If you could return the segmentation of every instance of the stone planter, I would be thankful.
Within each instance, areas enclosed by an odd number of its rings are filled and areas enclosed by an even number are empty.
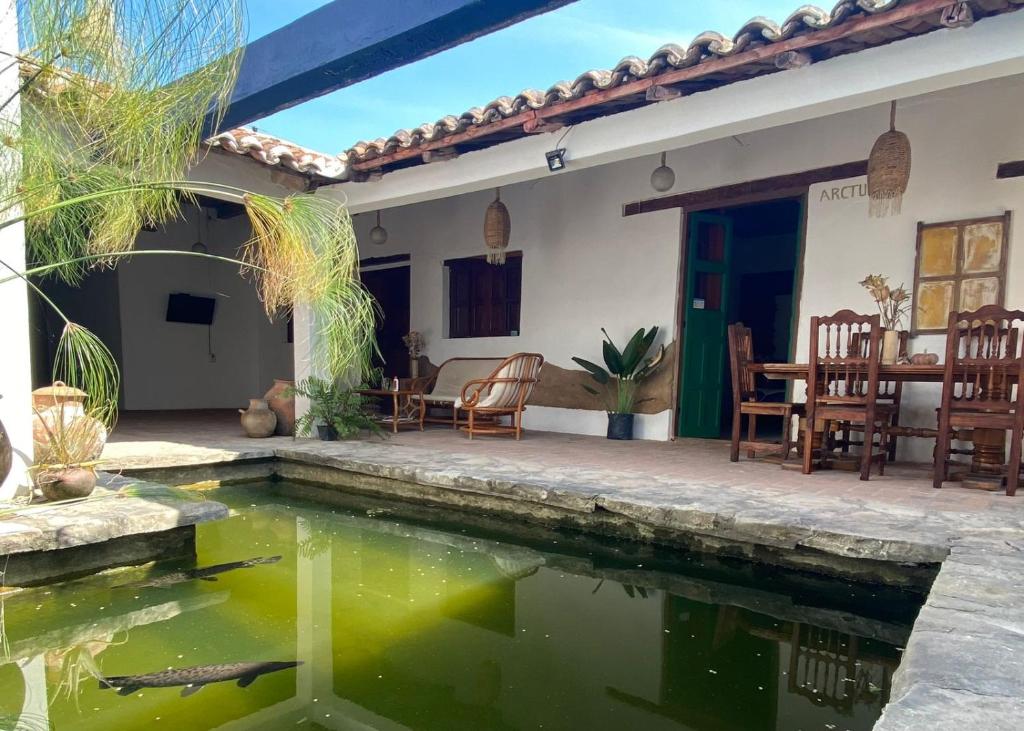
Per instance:
[[[630,413],[608,413],[608,419],[607,438],[617,440],[629,440],[633,439],[634,421],[635,415]]]
[[[93,466],[71,466],[63,470],[42,473],[36,480],[36,484],[47,501],[54,501],[67,500],[87,497],[92,493],[95,487],[97,478]]]
[[[265,438],[273,435],[277,424],[277,417],[268,407],[267,401],[263,399],[251,399],[249,408],[245,410],[240,410],[242,427],[248,437],[255,438]]]
[[[294,386],[294,381],[275,378],[273,386],[263,395],[271,411],[275,414],[277,420],[274,434],[282,436],[293,436],[295,427],[295,396],[290,391]]]

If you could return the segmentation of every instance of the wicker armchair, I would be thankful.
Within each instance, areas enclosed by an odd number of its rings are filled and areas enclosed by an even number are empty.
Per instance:
[[[414,399],[423,404],[421,426],[423,422],[449,424],[454,429],[466,421],[460,421],[460,408],[456,406],[465,385],[472,380],[486,378],[506,361],[500,357],[453,357],[443,362],[432,375],[410,380],[409,389],[418,392]],[[434,415],[439,410],[442,415]]]
[[[455,403],[456,410],[464,410],[468,416],[468,422],[464,429],[472,440],[474,433],[495,434],[514,434],[518,441],[522,436],[522,413],[525,409],[525,404],[539,378],[539,373],[544,360],[542,355],[535,353],[518,353],[506,359],[486,378],[472,380],[464,385],[460,397]],[[501,416],[510,416],[510,424],[506,426],[498,422]],[[478,416],[487,417],[482,423]]]

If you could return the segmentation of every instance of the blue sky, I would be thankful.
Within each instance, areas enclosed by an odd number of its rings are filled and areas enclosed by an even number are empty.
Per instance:
[[[730,36],[747,20],[760,14],[780,22],[801,3],[796,0],[630,0],[579,0],[577,2],[253,123],[258,129],[329,154],[340,152],[359,140],[387,136],[400,128],[414,127],[486,103],[500,95],[513,95],[526,88],[546,89],[554,82],[573,79],[588,68],[609,68],[627,54],[646,58],[666,42],[686,43],[703,30],[716,30]],[[248,0],[250,39],[258,38],[324,4],[327,0]]]

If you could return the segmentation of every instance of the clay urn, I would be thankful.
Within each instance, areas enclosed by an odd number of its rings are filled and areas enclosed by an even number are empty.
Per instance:
[[[277,424],[277,417],[269,408],[266,399],[251,399],[249,408],[245,410],[240,409],[242,427],[248,437],[255,438],[265,438],[273,435]]]
[[[58,380],[51,385],[35,389],[32,393],[32,405],[35,410],[41,410],[67,403],[84,404],[87,393]]]
[[[9,437],[1,420],[0,422],[0,484],[4,481],[10,472],[13,464],[13,449]]]
[[[275,434],[282,436],[293,436],[295,427],[295,397],[291,390],[294,385],[294,381],[275,378],[273,386],[263,395],[271,411],[276,415],[277,420]]]
[[[47,501],[56,501],[83,498],[89,496],[94,490],[97,478],[93,467],[89,465],[73,465],[61,470],[44,472],[36,480],[36,484]]]

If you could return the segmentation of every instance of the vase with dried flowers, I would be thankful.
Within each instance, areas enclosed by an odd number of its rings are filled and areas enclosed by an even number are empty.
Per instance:
[[[411,331],[403,337],[403,342],[408,350],[410,361],[410,378],[418,378],[419,374],[419,358],[425,346],[425,340],[422,334],[417,331]]]
[[[881,324],[884,329],[881,361],[885,364],[895,364],[899,356],[899,335],[904,317],[909,313],[911,297],[903,284],[896,288],[891,288],[888,284],[888,278],[879,274],[870,274],[859,284],[867,289],[875,301],[880,314]]]

